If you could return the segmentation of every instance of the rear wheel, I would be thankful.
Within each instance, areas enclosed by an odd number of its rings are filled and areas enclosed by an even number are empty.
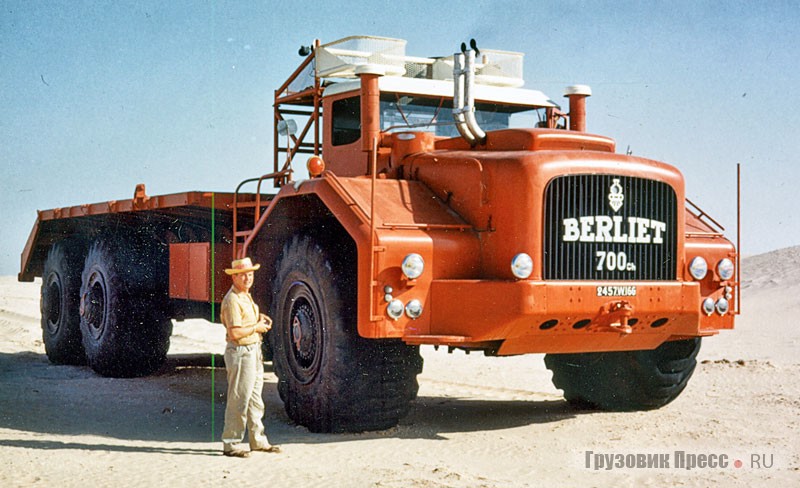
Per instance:
[[[575,406],[617,411],[649,410],[659,408],[673,401],[685,388],[696,367],[696,357],[700,349],[701,338],[667,342],[653,350],[595,353],[567,354],[549,354],[545,356],[545,364],[553,373],[553,384],[563,390],[566,400]]]
[[[394,426],[409,410],[418,390],[416,375],[423,369],[419,349],[394,340],[373,340],[360,337],[356,329],[355,256],[333,256],[320,240],[306,236],[296,236],[285,247],[277,265],[271,313],[275,323],[270,336],[274,356],[273,365],[279,380],[278,389],[289,418],[315,432],[353,432],[384,429]]]
[[[152,268],[159,261],[158,257],[146,252],[147,246],[140,243],[102,240],[93,245],[87,256],[82,277],[81,292],[81,328],[84,346],[89,365],[102,376],[129,377],[148,375],[158,369],[165,360],[173,325],[162,302],[167,298],[153,284],[158,277]]]
[[[79,365],[86,362],[81,339],[79,305],[81,274],[85,252],[84,244],[76,239],[69,239],[56,243],[50,250],[44,265],[41,293],[41,323],[44,343],[47,356],[52,363]]]

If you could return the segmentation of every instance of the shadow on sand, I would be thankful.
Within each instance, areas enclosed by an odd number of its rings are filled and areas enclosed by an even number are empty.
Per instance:
[[[93,435],[125,440],[165,442],[219,442],[223,425],[226,390],[224,361],[221,355],[197,354],[170,355],[164,367],[154,376],[124,379],[100,377],[86,366],[52,365],[43,354],[27,353],[0,353],[0,428],[55,435]],[[264,392],[267,413],[264,420],[271,442],[281,444],[326,443],[391,437],[402,438],[442,439],[447,433],[497,430],[559,421],[576,416],[577,412],[564,401],[488,400],[447,397],[418,397],[409,415],[395,428],[380,432],[324,435],[314,434],[292,423],[285,413],[274,382],[266,382]],[[138,447],[22,439],[9,441],[0,439],[0,444],[46,449],[85,449],[166,452],[174,450],[160,447]],[[173,449],[185,453],[219,453],[200,449]],[[271,371],[271,364],[267,363],[264,370]]]

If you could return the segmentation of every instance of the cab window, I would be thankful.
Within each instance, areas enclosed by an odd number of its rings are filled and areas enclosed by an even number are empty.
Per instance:
[[[332,102],[332,145],[336,146],[348,144],[358,141],[361,134],[361,125],[360,102],[359,97],[351,97]]]

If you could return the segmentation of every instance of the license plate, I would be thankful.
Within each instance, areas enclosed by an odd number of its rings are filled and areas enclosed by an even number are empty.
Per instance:
[[[629,297],[636,296],[637,292],[637,286],[597,286],[597,297]]]

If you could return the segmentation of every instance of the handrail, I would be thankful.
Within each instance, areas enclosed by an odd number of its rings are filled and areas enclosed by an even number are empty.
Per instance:
[[[711,222],[706,222],[714,225],[719,231],[724,232],[725,228],[719,223],[715,220],[697,205],[688,198],[685,198],[686,202],[698,213],[691,212],[691,209],[687,209],[696,217],[703,222],[705,218],[706,219]]]
[[[375,310],[375,288],[379,285],[375,275],[376,263],[376,254],[379,250],[376,244],[376,225],[375,212],[376,182],[378,139],[374,137],[371,142],[370,155],[370,161],[371,165],[370,170],[371,175],[370,200],[370,263],[369,272],[370,286],[369,301],[370,305],[369,309],[370,321],[375,322],[383,320],[383,316],[376,315]]]
[[[244,185],[257,181],[255,206],[254,215],[254,227],[261,217],[261,186],[263,181],[267,179],[272,179],[275,184],[280,179],[284,179],[292,170],[269,173],[257,177],[246,179],[239,183],[234,193],[233,208],[233,239],[232,252],[234,260],[244,256],[238,256],[238,237],[245,235],[239,232],[238,227],[238,219],[239,199],[240,191]],[[247,250],[244,242],[243,245],[243,251]],[[253,232],[252,231],[242,231],[244,232]]]
[[[276,91],[276,95],[282,93],[288,88],[288,87],[306,67],[311,61],[315,59],[316,50],[317,49],[313,50],[299,66],[289,77]]]

